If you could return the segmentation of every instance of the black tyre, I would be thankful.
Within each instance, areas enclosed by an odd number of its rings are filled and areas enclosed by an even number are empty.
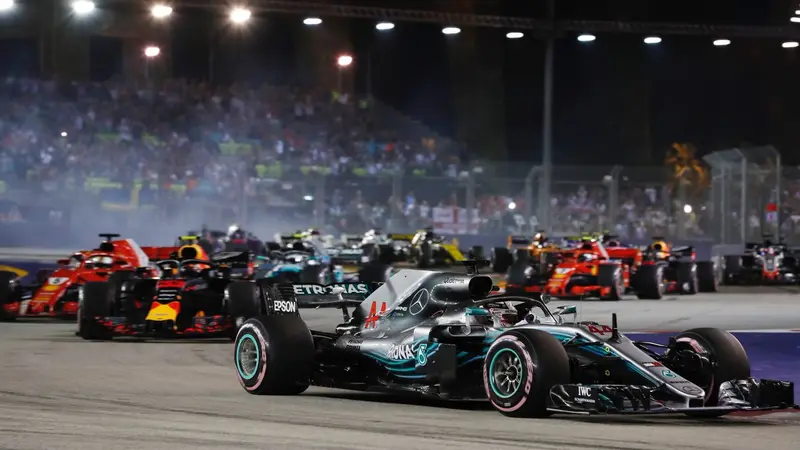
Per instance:
[[[4,307],[5,305],[15,303],[20,301],[19,282],[19,278],[17,274],[9,271],[0,271],[0,320],[11,321],[15,320],[16,316],[6,313]]]
[[[311,334],[303,320],[298,316],[260,316],[248,320],[241,326],[235,338],[234,353],[234,360],[239,381],[247,392],[257,395],[295,395],[304,392],[309,386],[314,364],[315,347]]]
[[[725,255],[724,258],[722,284],[729,285],[734,285],[739,284],[742,271],[742,260],[740,256],[736,255]]]
[[[470,259],[477,260],[483,260],[485,257],[485,251],[483,246],[472,246],[470,250]]]
[[[656,264],[641,265],[638,269],[635,276],[636,294],[639,299],[658,300],[662,299],[665,291],[664,280],[664,270],[663,266]]]
[[[676,276],[676,283],[678,284],[681,294],[686,295],[695,295],[698,291],[698,284],[697,267],[695,263],[690,261],[678,261],[675,266]]]
[[[370,264],[363,267],[359,270],[358,277],[359,282],[366,283],[383,283],[388,280],[392,273],[392,266],[384,264],[374,263],[375,264]]]
[[[230,336],[235,338],[235,333],[245,321],[263,314],[265,309],[262,301],[260,287],[257,283],[242,281],[236,281],[229,284],[226,288],[225,302],[224,309],[232,322],[234,323],[234,333]],[[269,289],[269,286],[264,286],[265,289]]]
[[[490,347],[484,360],[483,373],[484,386],[487,396],[494,408],[505,415],[515,417],[545,417],[551,414],[547,409],[547,401],[552,387],[559,384],[566,384],[570,382],[570,369],[568,356],[561,343],[553,336],[543,331],[528,329],[519,329],[504,333],[495,340]]]
[[[491,268],[492,272],[497,273],[506,273],[511,266],[513,262],[513,257],[508,249],[503,247],[495,247],[492,251],[492,255],[491,260],[492,264]]]
[[[332,280],[331,273],[327,266],[319,264],[314,265],[305,265],[299,275],[299,279],[301,283],[310,283],[329,284]]]
[[[749,359],[743,347],[736,337],[727,331],[715,328],[697,328],[682,332],[675,337],[678,342],[684,342],[696,353],[707,358],[711,364],[702,369],[679,374],[705,390],[704,406],[717,406],[720,384],[727,381],[745,379],[751,377],[751,371]],[[686,414],[695,417],[719,417],[730,412],[705,412],[699,411]],[[667,354],[668,358],[672,355]]]
[[[433,259],[433,250],[432,245],[428,242],[424,242],[416,249],[417,253],[416,257],[417,259],[416,264],[417,268],[421,269],[425,269],[430,267]]]
[[[597,281],[599,286],[612,288],[609,294],[603,297],[603,300],[621,300],[625,292],[625,286],[623,276],[623,271],[622,266],[615,264],[602,264],[598,266]]]
[[[79,302],[77,314],[77,335],[83,339],[88,340],[109,340],[113,338],[113,333],[110,329],[99,323],[97,319],[113,316],[116,299],[115,298],[117,288],[110,283],[104,282],[88,282],[81,287],[81,292],[79,295]]]
[[[696,263],[696,272],[699,292],[718,292],[718,280],[716,267],[712,261],[701,261]]]

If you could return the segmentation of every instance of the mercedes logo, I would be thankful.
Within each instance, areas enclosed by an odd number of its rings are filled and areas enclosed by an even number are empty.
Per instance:
[[[429,293],[427,289],[420,289],[414,296],[411,301],[409,308],[409,314],[416,315],[422,312],[426,307],[429,301]]]

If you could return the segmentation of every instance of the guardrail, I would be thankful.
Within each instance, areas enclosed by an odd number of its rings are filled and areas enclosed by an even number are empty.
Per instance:
[[[73,249],[39,249],[27,247],[0,247],[0,261],[16,261],[35,262],[54,263],[59,259],[67,258],[76,251]]]

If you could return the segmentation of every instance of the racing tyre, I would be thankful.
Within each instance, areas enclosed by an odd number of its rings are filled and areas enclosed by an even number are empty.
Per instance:
[[[541,330],[525,329],[518,329],[501,334],[491,345],[484,360],[483,369],[484,388],[492,406],[504,415],[515,417],[545,417],[551,414],[547,409],[547,403],[552,386],[570,383],[570,369],[568,356],[562,345],[555,337]]]
[[[653,263],[652,265],[641,265],[637,270],[636,275],[636,294],[639,299],[656,300],[662,299],[664,294],[664,267]]]
[[[363,267],[359,270],[358,277],[359,282],[366,283],[383,283],[387,281],[391,275],[392,271],[392,267],[385,264],[373,263]]]
[[[433,257],[433,248],[429,242],[423,242],[417,250],[417,268],[421,269],[425,269],[430,267]]]
[[[300,283],[325,284],[330,284],[332,280],[331,273],[327,266],[318,264],[316,265],[308,265],[304,267],[300,273]]]
[[[241,384],[247,392],[257,395],[294,395],[302,393],[309,387],[314,363],[315,348],[311,334],[304,321],[298,316],[260,316],[248,320],[241,326],[235,338],[234,357],[238,377]]]
[[[495,247],[492,251],[492,255],[491,260],[492,264],[491,268],[493,273],[506,273],[511,266],[513,262],[513,258],[510,252],[507,248],[501,247]]]
[[[742,271],[742,261],[740,256],[736,255],[724,255],[723,276],[722,283],[728,285],[732,285],[739,284],[739,277]]]
[[[109,317],[113,315],[114,310],[116,287],[110,283],[104,282],[88,282],[80,288],[79,301],[77,313],[77,330],[76,335],[85,340],[111,340],[114,332],[97,322],[97,317]]]
[[[748,357],[743,347],[736,337],[727,331],[715,328],[695,328],[683,332],[675,336],[678,343],[684,342],[691,348],[694,353],[706,358],[710,363],[693,370],[683,371],[679,374],[705,390],[704,406],[717,406],[720,384],[727,381],[745,379],[751,377],[751,370]],[[718,417],[726,414],[731,411],[698,411],[686,414],[692,417]],[[668,359],[673,355],[666,354]]]
[[[598,266],[597,280],[598,286],[611,288],[611,292],[602,299],[604,300],[621,300],[625,290],[623,275],[623,270],[621,266],[616,264],[602,264]]]
[[[472,246],[470,250],[470,259],[477,260],[483,260],[485,257],[485,251],[483,246],[478,245],[476,246]]]
[[[698,282],[697,267],[695,263],[690,261],[678,261],[676,269],[676,281],[679,287],[681,295],[695,295],[698,291]]]
[[[712,261],[701,261],[696,263],[696,272],[699,292],[718,292],[718,280],[716,267]]]
[[[18,275],[12,272],[6,271],[0,271],[0,320],[7,321],[13,321],[17,317],[5,313],[3,306],[7,304],[18,302],[20,299],[19,292],[17,287],[18,283]]]
[[[228,285],[226,289],[226,299],[225,309],[230,319],[234,324],[234,331],[231,335],[232,339],[236,332],[246,320],[256,317],[263,313],[263,309],[260,294],[260,289],[269,289],[269,287],[250,282],[236,281]]]

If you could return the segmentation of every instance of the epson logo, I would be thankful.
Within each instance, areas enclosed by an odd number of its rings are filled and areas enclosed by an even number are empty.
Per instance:
[[[292,313],[297,312],[297,303],[290,301],[279,300],[273,302],[273,310],[280,312]]]

